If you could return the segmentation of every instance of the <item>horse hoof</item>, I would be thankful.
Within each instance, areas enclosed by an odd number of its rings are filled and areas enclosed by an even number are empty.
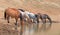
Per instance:
[[[10,23],[9,21],[8,23]]]
[[[14,24],[17,25],[17,23]]]

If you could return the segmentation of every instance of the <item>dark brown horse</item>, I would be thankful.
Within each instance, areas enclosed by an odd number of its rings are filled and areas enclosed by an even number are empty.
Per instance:
[[[20,18],[21,26],[21,35],[22,35],[24,25],[24,21],[22,20],[24,20],[21,13],[15,8],[7,8],[4,13],[4,18],[7,19],[7,20],[9,24],[9,18],[12,17],[10,18],[15,18],[16,22],[15,24],[16,26],[16,30],[17,28],[17,24],[18,18]]]
[[[39,22],[39,18],[42,20],[43,24],[46,23],[46,19],[48,19],[51,24],[52,22],[52,21],[50,17],[46,14],[37,13],[38,17],[38,24]]]
[[[36,17],[37,15],[37,23],[38,21],[37,28],[39,25],[39,20],[40,18],[44,25],[46,23],[46,19],[48,19],[50,23],[50,27],[52,25],[52,21],[50,17],[46,14],[37,13]]]

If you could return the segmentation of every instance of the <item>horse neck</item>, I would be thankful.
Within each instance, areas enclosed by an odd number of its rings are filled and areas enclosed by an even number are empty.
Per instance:
[[[26,14],[29,14],[31,12],[25,11]]]
[[[19,11],[23,16],[24,14],[24,12],[20,11]]]
[[[36,14],[26,11],[24,12],[27,14],[29,14],[33,16]]]

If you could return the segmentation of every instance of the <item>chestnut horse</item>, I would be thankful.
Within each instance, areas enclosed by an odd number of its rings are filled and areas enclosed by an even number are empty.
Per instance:
[[[14,18],[15,18],[16,22],[15,24],[16,26],[16,30],[17,28],[17,24],[18,18],[20,18],[21,26],[21,35],[22,35],[24,24],[24,23],[22,15],[17,9],[13,8],[7,8],[4,13],[4,18],[7,19],[7,20],[9,24],[9,17]]]

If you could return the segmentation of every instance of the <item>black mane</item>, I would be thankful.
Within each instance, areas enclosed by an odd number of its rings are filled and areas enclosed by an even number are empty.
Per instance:
[[[26,12],[22,9],[17,9],[23,12]]]

